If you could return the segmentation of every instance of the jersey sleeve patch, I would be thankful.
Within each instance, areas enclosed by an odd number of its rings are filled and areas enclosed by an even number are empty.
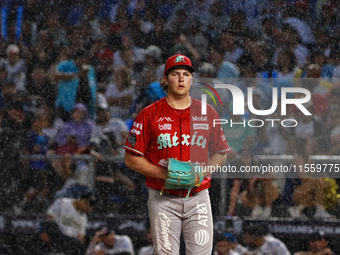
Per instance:
[[[133,147],[135,147],[137,140],[136,134],[134,133],[130,133],[130,135],[128,137],[128,143]]]

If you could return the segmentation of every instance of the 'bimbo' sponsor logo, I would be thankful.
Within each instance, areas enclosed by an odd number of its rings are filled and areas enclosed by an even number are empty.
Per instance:
[[[159,129],[162,130],[171,130],[172,126],[171,124],[165,123],[166,124],[161,125],[163,124],[159,124]]]

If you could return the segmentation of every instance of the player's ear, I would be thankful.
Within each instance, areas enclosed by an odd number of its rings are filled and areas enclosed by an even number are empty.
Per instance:
[[[162,88],[165,92],[167,92],[168,84],[166,76],[164,76],[162,80],[161,79],[160,84]]]
[[[167,76],[166,77],[164,74],[163,79],[162,81],[167,85],[168,85],[168,81]]]

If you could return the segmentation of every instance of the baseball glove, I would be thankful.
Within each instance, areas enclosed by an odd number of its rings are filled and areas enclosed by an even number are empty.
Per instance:
[[[181,161],[177,160],[173,158],[168,158],[168,176],[166,180],[165,179],[165,184],[164,189],[191,189],[200,185],[204,178],[204,173],[202,172],[200,167],[195,164],[189,162]],[[195,185],[196,175],[197,173],[199,180],[198,184]]]

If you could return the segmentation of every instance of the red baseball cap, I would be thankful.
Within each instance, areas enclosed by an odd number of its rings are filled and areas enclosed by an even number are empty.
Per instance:
[[[189,58],[183,55],[175,55],[173,56],[172,56],[167,59],[164,71],[164,75],[166,75],[171,71],[178,68],[183,68],[187,69],[191,72],[195,72],[195,68],[193,67]]]
[[[111,50],[106,49],[102,50],[98,55],[98,58],[102,60],[113,60],[114,56],[114,54]]]

